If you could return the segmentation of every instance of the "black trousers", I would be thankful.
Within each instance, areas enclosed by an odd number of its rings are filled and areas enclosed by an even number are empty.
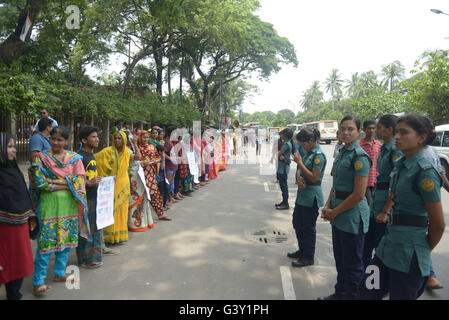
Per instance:
[[[333,249],[337,273],[337,283],[335,286],[335,293],[336,295],[346,299],[356,299],[360,283],[364,276],[364,267],[362,258],[363,254],[364,240],[365,236],[363,233],[363,223],[360,222],[359,230],[357,234],[354,234],[342,231],[333,226],[332,227],[332,235]]]
[[[280,188],[282,193],[283,203],[288,203],[288,196],[289,198],[288,189],[288,176],[287,174],[283,174],[277,173],[277,177],[279,181]]]
[[[370,261],[369,266],[373,266],[378,272],[379,279],[377,280],[378,288],[368,284],[374,282],[367,278],[374,276],[374,271],[366,272],[365,273],[360,284],[359,290],[358,299],[363,300],[381,300],[387,292],[390,296],[390,300],[416,300],[421,296],[425,288],[428,278],[427,276],[422,276],[421,273],[416,255],[416,253],[414,253],[411,261],[409,273],[402,272],[391,269],[384,265],[382,261],[376,256]]]
[[[21,295],[20,291],[23,281],[23,279],[18,279],[5,284],[7,297],[7,300],[20,300],[22,297],[22,293]]]
[[[318,216],[318,211],[317,200],[315,199],[312,207],[303,206],[296,204],[294,209],[292,222],[294,227],[298,243],[298,247],[300,252],[302,252],[304,257],[313,259],[315,255],[316,241],[316,223]]]

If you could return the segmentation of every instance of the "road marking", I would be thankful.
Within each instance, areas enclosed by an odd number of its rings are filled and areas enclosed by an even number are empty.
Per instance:
[[[264,182],[264,184],[265,192],[269,192],[269,187],[267,182]]]
[[[290,268],[286,266],[281,266],[280,269],[281,276],[284,295],[285,300],[296,300],[296,295],[294,290]]]

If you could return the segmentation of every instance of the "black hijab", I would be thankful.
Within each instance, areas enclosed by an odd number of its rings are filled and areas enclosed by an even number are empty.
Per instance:
[[[33,213],[32,203],[28,193],[24,177],[17,164],[16,160],[8,161],[7,146],[11,139],[11,134],[4,132],[0,132],[0,223],[17,225],[25,223]]]

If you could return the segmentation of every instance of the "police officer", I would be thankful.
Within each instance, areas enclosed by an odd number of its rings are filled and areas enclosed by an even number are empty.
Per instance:
[[[298,243],[299,250],[290,254],[286,255],[291,258],[296,258],[297,260],[292,262],[292,267],[300,267],[314,265],[314,258],[316,243],[316,222],[318,215],[318,208],[324,205],[323,193],[321,188],[321,184],[326,164],[326,158],[318,143],[320,138],[320,134],[318,130],[303,129],[297,134],[296,139],[300,143],[302,148],[307,152],[303,159],[299,152],[295,153],[293,159],[297,163],[301,173],[297,182],[298,189],[295,207],[293,214],[293,226],[295,230]]]
[[[386,293],[390,294],[390,299],[411,300],[417,299],[422,293],[430,272],[430,254],[440,240],[445,230],[445,226],[440,194],[441,180],[437,168],[423,155],[423,148],[434,140],[435,132],[429,119],[419,115],[407,115],[398,119],[396,127],[395,144],[397,149],[402,151],[404,156],[397,160],[393,169],[390,187],[393,203],[393,208],[385,234],[376,249],[375,256],[370,263],[369,268],[371,274],[367,273],[361,283],[359,299],[381,299]],[[377,277],[379,286],[373,286],[368,277]]]
[[[353,116],[347,116],[341,120],[339,128],[341,137],[345,145],[336,158],[333,165],[333,186],[326,204],[322,211],[322,217],[326,220],[331,222],[332,228],[333,251],[337,270],[337,282],[335,286],[335,292],[330,296],[318,298],[320,300],[332,300],[353,299],[357,298],[357,291],[364,272],[362,257],[364,242],[364,234],[368,231],[369,223],[369,208],[365,195],[371,161],[368,155],[358,144],[358,139],[360,132],[360,120]]]
[[[280,132],[280,138],[284,143],[278,153],[278,161],[277,178],[278,178],[283,199],[281,203],[275,205],[277,210],[289,210],[288,197],[288,176],[290,168],[292,149],[292,144],[291,140],[293,135],[292,131],[287,128]]]
[[[384,207],[387,202],[389,194],[389,189],[390,175],[393,169],[393,165],[396,160],[402,156],[402,151],[396,150],[394,138],[397,116],[393,115],[384,115],[379,120],[376,127],[376,134],[379,139],[383,140],[383,144],[377,161],[379,174],[377,178],[370,215],[369,230],[365,237],[365,241],[363,259],[365,270],[371,260],[373,251],[377,246],[386,229],[386,215],[389,211],[384,211]],[[380,215],[383,211],[384,214]]]

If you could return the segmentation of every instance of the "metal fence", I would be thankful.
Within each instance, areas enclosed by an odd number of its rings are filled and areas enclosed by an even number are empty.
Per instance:
[[[73,151],[78,151],[80,146],[79,134],[82,127],[86,125],[92,125],[99,128],[99,135],[100,141],[98,150],[108,146],[107,141],[111,142],[110,137],[113,124],[105,126],[105,120],[92,116],[89,117],[73,116],[67,113],[61,112],[54,112],[56,113],[49,115],[58,122],[58,125],[67,127],[70,132],[70,139],[66,148]],[[14,122],[8,113],[1,111],[0,114],[0,131],[6,131],[11,133],[16,139],[17,154],[16,157],[17,161],[21,163],[29,163],[29,150],[28,152],[29,141],[32,135],[34,127],[39,118],[35,117],[22,115],[17,115]],[[139,128],[144,124],[138,123],[133,125]]]

